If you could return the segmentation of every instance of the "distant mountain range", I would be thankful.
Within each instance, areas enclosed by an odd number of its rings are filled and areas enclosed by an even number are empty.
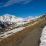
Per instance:
[[[41,16],[34,17],[30,16],[26,18],[16,17],[15,15],[5,14],[1,16],[0,17],[0,29],[1,29],[12,24],[16,24],[17,26],[28,23],[32,20],[34,20],[40,17]]]

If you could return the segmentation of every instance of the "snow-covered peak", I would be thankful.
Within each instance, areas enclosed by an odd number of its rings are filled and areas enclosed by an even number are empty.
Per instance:
[[[26,18],[25,17],[25,21],[28,21],[29,23],[29,21],[34,19],[34,17],[30,16]]]
[[[30,19],[34,18],[32,16],[28,16],[29,20]]]
[[[2,15],[4,16],[0,16],[0,21],[7,22],[14,22],[22,20],[22,18],[19,18],[13,15],[7,14]]]
[[[3,17],[8,18],[6,17],[11,18],[18,18],[16,16],[9,14],[4,14]]]

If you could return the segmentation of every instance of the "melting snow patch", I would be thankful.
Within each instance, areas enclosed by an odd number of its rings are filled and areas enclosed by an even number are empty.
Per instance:
[[[25,27],[20,27],[15,29],[5,32],[5,33],[0,35],[0,38],[4,38],[9,36],[10,35],[19,31],[23,30]]]
[[[40,38],[40,42],[41,40],[40,46],[46,46],[46,26],[45,26],[42,31],[41,37]]]

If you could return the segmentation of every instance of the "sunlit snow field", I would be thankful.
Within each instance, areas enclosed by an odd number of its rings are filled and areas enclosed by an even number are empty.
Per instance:
[[[10,31],[5,32],[5,33],[0,35],[1,38],[3,38],[7,37],[12,34],[22,30],[26,27],[20,27],[15,29],[14,29]]]

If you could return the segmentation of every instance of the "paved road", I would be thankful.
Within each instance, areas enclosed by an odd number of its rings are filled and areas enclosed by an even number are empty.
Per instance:
[[[39,46],[39,42],[41,41],[39,41],[41,34],[41,32],[45,25],[45,21],[40,24],[30,32],[28,34],[19,44],[18,46]]]

